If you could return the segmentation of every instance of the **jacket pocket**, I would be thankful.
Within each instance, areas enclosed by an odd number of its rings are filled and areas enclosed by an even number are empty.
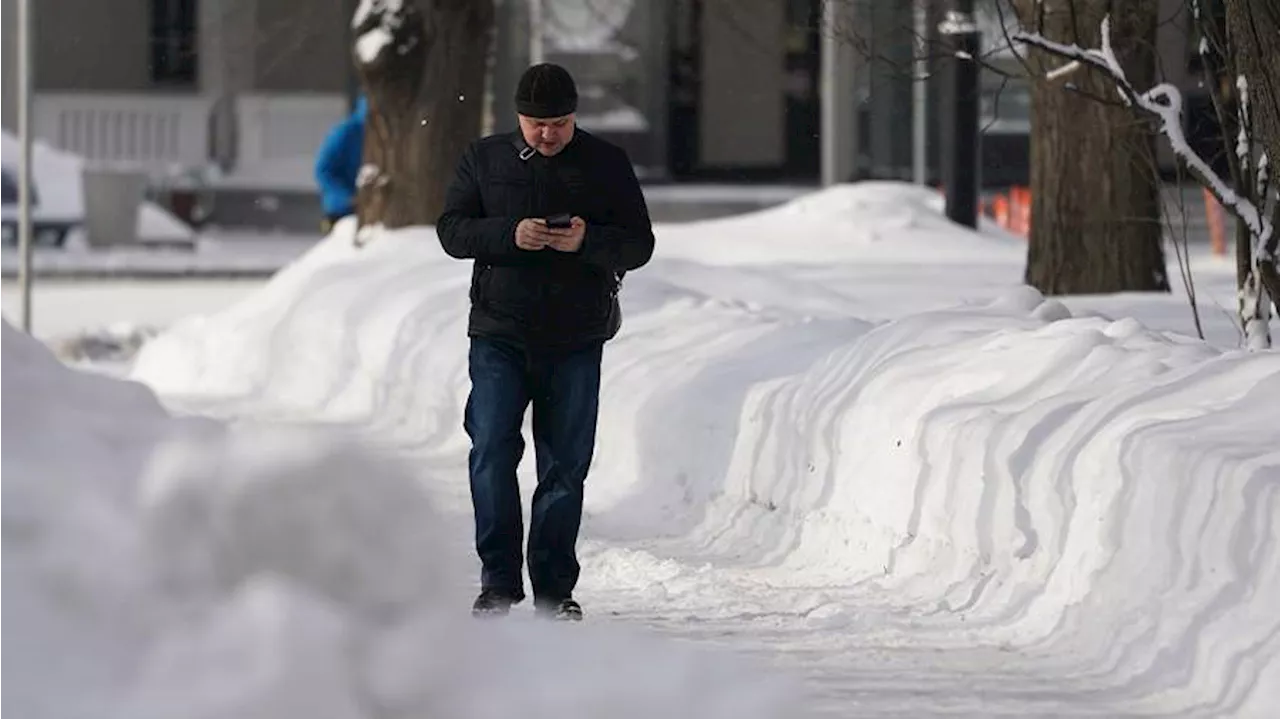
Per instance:
[[[536,268],[521,266],[494,266],[489,269],[483,288],[485,301],[492,308],[504,314],[520,317],[528,316],[531,309],[540,305],[540,292],[541,282]]]

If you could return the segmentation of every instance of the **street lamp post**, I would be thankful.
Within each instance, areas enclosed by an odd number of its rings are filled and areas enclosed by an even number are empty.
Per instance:
[[[915,184],[923,185],[927,183],[928,113],[928,48],[927,44],[928,32],[928,0],[915,0],[913,15],[914,32],[913,45],[915,51],[913,80],[912,143],[913,149],[912,153],[913,165],[912,177]]]
[[[820,90],[821,96],[820,119],[820,176],[823,187],[850,181],[855,174],[858,152],[857,106],[858,98],[856,51],[846,34],[855,25],[854,18],[855,9],[851,4],[828,1],[822,4],[820,44]]]
[[[32,244],[33,237],[32,214],[32,130],[31,123],[33,71],[33,54],[32,41],[34,0],[19,0],[19,52],[20,56],[19,85],[19,130],[20,140],[19,179],[19,213],[18,234],[20,257],[19,280],[22,306],[21,325],[24,332],[30,333],[32,328],[31,286]]]
[[[944,168],[944,181],[946,217],[959,224],[976,229],[979,179],[978,151],[980,139],[978,131],[979,102],[978,63],[980,34],[974,21],[973,0],[956,0],[956,9],[949,12],[939,28],[940,33],[950,39],[948,45],[953,55],[950,65],[950,112],[951,128]]]

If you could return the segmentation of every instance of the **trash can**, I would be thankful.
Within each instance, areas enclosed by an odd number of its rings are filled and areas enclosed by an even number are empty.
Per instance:
[[[104,247],[136,244],[138,240],[138,229],[141,206],[145,196],[147,178],[144,172],[131,170],[85,167],[82,176],[87,240],[90,247]]]

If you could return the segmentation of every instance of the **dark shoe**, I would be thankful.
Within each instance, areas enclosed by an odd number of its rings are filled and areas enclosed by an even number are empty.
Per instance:
[[[573,598],[567,598],[560,600],[537,600],[535,604],[538,615],[550,619],[561,621],[580,621],[584,618],[581,607]]]
[[[492,589],[483,589],[473,603],[472,615],[477,617],[498,616],[504,616],[508,614],[511,607],[524,599],[523,595],[506,590]]]

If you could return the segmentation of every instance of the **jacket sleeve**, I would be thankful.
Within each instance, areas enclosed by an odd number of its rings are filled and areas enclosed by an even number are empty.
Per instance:
[[[514,233],[519,220],[505,217],[485,217],[479,183],[476,174],[476,148],[473,143],[464,153],[456,168],[455,175],[447,189],[444,211],[437,221],[436,230],[443,249],[449,256],[459,259],[474,259],[485,263],[499,265],[524,263],[532,253],[516,247]]]
[[[647,206],[641,187],[630,161],[624,151],[618,151],[611,172],[618,176],[620,182],[611,194],[612,205],[607,223],[587,223],[581,254],[582,260],[611,272],[631,271],[648,263],[654,250],[655,241]]]
[[[326,211],[339,211],[354,205],[353,183],[349,178],[352,173],[345,160],[344,145],[354,140],[349,136],[353,133],[346,123],[342,123],[330,131],[317,152],[314,170],[316,181],[322,195]]]

